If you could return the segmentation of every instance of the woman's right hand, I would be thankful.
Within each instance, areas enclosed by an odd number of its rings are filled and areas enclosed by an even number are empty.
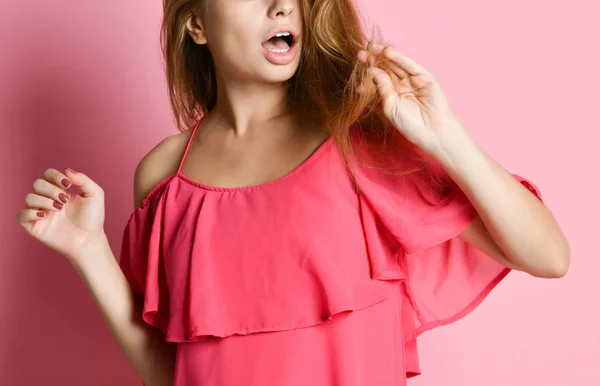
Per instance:
[[[33,192],[26,195],[25,200],[27,208],[19,211],[17,217],[19,222],[28,233],[48,247],[65,256],[72,261],[78,259],[82,254],[87,245],[105,236],[103,227],[105,214],[104,199],[104,193],[101,187],[84,174],[67,169],[62,173],[55,169],[47,169],[44,173],[42,178],[37,179],[33,185]],[[80,188],[82,194],[72,194],[67,191],[72,185]]]

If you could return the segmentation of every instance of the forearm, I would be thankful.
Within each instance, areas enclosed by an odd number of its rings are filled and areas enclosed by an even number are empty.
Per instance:
[[[561,276],[568,266],[569,254],[569,245],[550,210],[536,197],[484,151],[474,141],[463,127],[459,126],[457,130],[452,130],[452,135],[440,140],[440,150],[435,157],[472,203],[490,235],[512,265],[533,275],[546,277]]]
[[[166,342],[159,330],[146,324],[141,317],[141,305],[136,303],[132,291],[115,258],[105,237],[101,237],[94,244],[87,247],[83,256],[73,260],[73,265],[93,297],[105,321],[124,354],[146,386],[163,386],[172,385],[175,359],[175,344]]]

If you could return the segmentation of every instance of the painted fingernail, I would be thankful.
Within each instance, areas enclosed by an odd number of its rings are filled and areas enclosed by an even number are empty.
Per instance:
[[[62,203],[67,203],[68,199],[68,196],[66,194],[62,193],[60,193],[59,196],[60,201],[64,202]]]
[[[53,205],[56,209],[61,210],[63,207],[63,205],[57,202],[54,202]]]
[[[38,211],[37,214],[37,216],[42,218],[45,217],[45,212],[41,211]]]
[[[65,179],[62,179],[61,184],[66,188],[68,188],[69,187],[71,183],[70,182],[67,178],[63,178]]]

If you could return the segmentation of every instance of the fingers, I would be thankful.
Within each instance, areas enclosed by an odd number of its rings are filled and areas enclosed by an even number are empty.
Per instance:
[[[402,80],[410,77],[410,74],[401,67],[394,62],[392,62],[390,66],[393,72]]]
[[[72,185],[70,179],[64,174],[55,169],[47,169],[43,174],[43,178],[36,179],[33,184],[33,191],[25,196],[25,203],[27,208],[18,212],[17,217],[20,222],[33,221],[37,221],[46,217],[47,213],[52,211],[57,212],[62,210],[64,206],[69,200],[69,196],[66,189]]]
[[[366,63],[370,56],[368,52],[365,50],[360,50],[358,54],[358,59]]]
[[[385,55],[397,66],[393,66],[396,73],[401,79],[409,75],[413,76],[429,74],[429,72],[426,68],[407,56],[395,50],[387,49]],[[381,53],[385,46],[379,44],[370,42],[368,45],[366,50],[360,50],[358,56],[359,60],[366,62],[370,58],[371,54],[377,54]]]
[[[28,208],[33,209],[41,209],[49,211],[59,211],[63,209],[64,204],[58,202],[51,198],[33,193],[28,193],[25,198],[25,203]]]
[[[66,176],[55,169],[47,169],[44,173],[44,179],[37,179],[33,185],[33,192],[26,195],[25,200],[26,206],[30,209],[39,209],[49,211],[61,211],[65,203],[69,202],[69,197],[66,193],[65,186],[69,186],[72,184]]]
[[[390,61],[389,65],[394,73],[400,78],[398,79],[404,79],[410,76],[408,72],[404,71],[400,66],[393,61]],[[369,54],[368,51],[364,50],[360,50],[358,54],[358,59],[362,61],[363,62],[368,63],[369,66],[373,66],[373,63],[370,63],[369,60],[372,59],[372,55]]]
[[[34,182],[33,187],[33,192],[37,195],[47,197],[52,199],[59,203],[66,204],[69,200],[69,196],[65,193],[65,189],[62,189],[54,183],[52,183],[45,179],[39,179]]]
[[[42,219],[45,218],[46,214],[45,212],[37,209],[23,209],[18,212],[17,217],[18,221],[22,224],[24,224],[28,222],[37,221]]]
[[[389,75],[384,71],[376,67],[372,67],[368,69],[368,72],[372,78],[382,98],[385,100],[390,97],[398,95],[393,85],[393,83]]]
[[[76,172],[71,169],[65,169],[65,175],[69,178],[73,185],[78,187],[82,192],[85,197],[104,194],[102,188],[86,175],[84,173]]]
[[[64,174],[55,169],[50,168],[46,170],[43,174],[44,178],[49,182],[64,189],[71,187],[71,182],[68,177]]]
[[[360,50],[358,54],[358,59],[366,63],[368,62],[368,74],[373,80],[379,91],[384,98],[390,92],[389,87],[393,90],[393,86],[388,74],[379,68],[373,65],[372,60],[372,55],[366,50]],[[357,92],[361,93],[365,91],[365,86],[362,84],[358,86]],[[376,50],[380,50],[382,46],[377,45],[375,48]]]
[[[389,50],[386,52],[386,56],[394,61],[401,69],[405,71],[412,76],[429,74],[429,71],[424,67],[417,63],[413,60],[407,56],[397,51],[393,50]]]

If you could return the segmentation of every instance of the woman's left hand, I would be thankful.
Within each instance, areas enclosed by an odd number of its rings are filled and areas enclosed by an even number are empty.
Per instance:
[[[369,72],[383,100],[383,109],[386,116],[403,135],[411,142],[433,156],[441,147],[440,141],[449,135],[455,130],[463,130],[462,126],[452,112],[446,97],[435,77],[426,69],[402,53],[389,49],[385,54],[392,61],[393,71],[397,78],[393,81],[388,73],[377,67],[373,66],[369,67]],[[370,53],[366,50],[360,50],[359,59],[368,63]],[[372,43],[371,52],[380,52],[383,47]]]

